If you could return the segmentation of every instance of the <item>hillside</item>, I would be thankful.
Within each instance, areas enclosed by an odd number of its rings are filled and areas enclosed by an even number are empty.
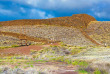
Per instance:
[[[110,46],[110,22],[105,22],[107,21],[103,22],[91,22],[88,26],[86,30],[86,33],[92,38],[98,42],[104,45],[109,46]]]
[[[65,43],[66,44],[77,46],[81,46],[94,45],[100,45],[102,44],[87,34],[86,33],[84,30],[91,24],[88,24],[92,21],[96,21],[97,20],[93,17],[89,15],[85,14],[76,14],[74,15],[73,15],[69,17],[62,17],[47,19],[34,19],[28,20],[30,19],[26,20],[17,20],[1,22],[0,23],[1,24],[0,31],[13,33],[17,35],[16,36],[18,39],[19,37],[17,34],[24,34],[24,36],[28,36],[27,39],[33,41],[37,41],[35,40],[32,39],[37,38],[42,38],[41,40],[41,42],[43,38],[45,42],[45,39],[49,39],[47,41],[51,40],[52,41],[60,41]],[[88,32],[88,28],[86,31]],[[29,36],[30,38],[28,38]],[[36,40],[38,41],[40,40]]]
[[[81,31],[75,28],[61,26],[57,26],[43,25],[32,25],[34,26],[25,25],[25,27],[24,25],[22,29],[22,26],[12,26],[14,27],[10,26],[5,27],[5,26],[0,28],[0,31],[7,32],[15,33],[20,34],[18,33],[22,34],[26,34],[24,35],[35,38],[42,38],[47,39],[53,41],[60,41],[65,43],[66,44],[78,46],[81,46],[94,45],[89,39],[85,38],[85,37],[81,32]],[[21,32],[21,29],[22,31],[24,27],[25,28],[25,32]]]

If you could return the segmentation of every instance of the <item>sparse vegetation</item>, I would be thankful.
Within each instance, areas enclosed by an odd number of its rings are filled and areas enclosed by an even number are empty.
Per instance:
[[[87,72],[88,71],[82,70],[78,70],[79,74],[91,74]]]
[[[19,45],[14,45],[10,46],[0,46],[0,49],[10,48],[19,47]]]
[[[72,25],[77,24],[81,29],[85,28],[87,29],[84,29],[85,33],[87,32],[86,36],[79,30],[78,29],[80,28],[72,27],[70,27],[71,23],[68,27],[62,22],[60,21],[56,22],[58,23],[52,22],[51,23],[57,24],[55,25],[50,25],[50,23],[50,22],[43,20],[43,21],[47,22],[45,24],[42,22],[39,23],[43,25],[34,25],[30,27],[31,26],[25,25],[24,27],[26,27],[26,34],[22,33],[27,36],[28,39],[33,41],[32,43],[30,40],[30,45],[36,45],[45,46],[44,43],[44,42],[48,43],[51,39],[53,41],[51,42],[57,41],[61,41],[59,44],[59,46],[57,45],[48,45],[44,48],[38,51],[36,50],[30,50],[30,52],[31,52],[29,56],[16,56],[0,57],[0,66],[9,65],[14,65],[14,69],[15,68],[19,71],[24,72],[20,69],[17,68],[26,68],[24,69],[31,68],[35,68],[38,63],[43,64],[43,67],[44,68],[36,68],[38,69],[49,68],[47,67],[49,66],[44,67],[48,62],[54,62],[65,63],[66,65],[70,65],[78,68],[76,71],[80,74],[107,74],[108,71],[109,73],[109,64],[105,65],[104,65],[104,69],[102,65],[105,63],[102,62],[101,64],[100,60],[102,61],[109,62],[109,58],[110,58],[109,54],[110,54],[109,44],[110,42],[109,33],[110,27],[109,29],[108,25],[104,25],[100,24],[104,27],[99,27],[99,25],[95,25],[95,27],[93,27],[90,25],[85,24],[86,21],[86,23],[88,23],[90,19],[86,19],[87,20],[83,23],[86,26],[82,26],[82,24],[73,23],[75,24]],[[2,37],[2,33],[0,36],[1,40],[0,45],[0,49],[11,48],[18,47],[19,39],[13,37],[11,36],[19,37],[20,33],[20,29],[18,29],[23,27],[14,26],[15,27],[9,26],[5,27],[0,25],[0,29],[4,34]],[[96,42],[103,44],[107,43],[107,44],[106,48],[99,46],[95,46],[95,43],[91,41],[89,41],[93,38]],[[88,30],[92,28],[97,28],[92,30],[95,30],[90,32]],[[100,64],[99,63],[100,62],[102,67],[99,67],[101,66],[94,64],[96,63]],[[62,18],[56,18],[57,20],[62,19],[60,20],[65,20]],[[60,25],[60,23],[64,24],[63,26],[55,26],[58,25]],[[88,41],[87,37],[89,36],[92,38],[90,39]],[[0,73],[4,71],[1,68],[0,67]],[[40,74],[42,73],[40,70],[36,71]],[[79,22],[83,21],[78,16],[77,19],[78,17],[81,21],[77,21]],[[34,42],[35,38],[38,42]],[[6,36],[5,34],[9,35],[10,33],[10,36]],[[83,18],[85,21],[85,17]],[[53,20],[55,19],[51,19],[49,20]],[[71,19],[73,17],[72,15]],[[70,21],[68,20],[67,20],[68,22]],[[59,67],[54,67],[57,68]],[[46,70],[49,71],[48,69]],[[29,37],[31,38],[28,38]],[[40,41],[42,42],[39,42]],[[93,67],[94,66],[96,67]]]
[[[79,60],[76,60],[72,62],[72,65],[78,65],[82,67],[86,67],[90,64],[88,62]]]
[[[1,25],[0,25],[1,28],[3,26]]]
[[[97,69],[94,71],[94,74],[101,74],[101,71]]]

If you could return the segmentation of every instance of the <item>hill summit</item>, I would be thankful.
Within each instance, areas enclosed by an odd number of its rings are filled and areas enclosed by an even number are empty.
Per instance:
[[[96,21],[97,20],[93,17],[87,14],[74,14],[74,15],[66,17],[61,17],[46,19],[26,19],[18,20],[8,21],[0,22],[0,25],[6,25],[6,26],[10,25],[8,26],[13,25],[34,25],[41,24],[54,25],[69,26],[79,27],[78,28],[80,27],[83,28],[87,27],[88,23],[92,21]]]

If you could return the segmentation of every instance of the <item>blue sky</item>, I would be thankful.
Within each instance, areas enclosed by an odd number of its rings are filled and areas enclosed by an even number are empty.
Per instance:
[[[21,19],[44,19],[57,17],[68,16],[72,16],[74,14],[88,14],[94,17],[99,21],[110,21],[110,0],[0,0],[0,21],[5,21]]]

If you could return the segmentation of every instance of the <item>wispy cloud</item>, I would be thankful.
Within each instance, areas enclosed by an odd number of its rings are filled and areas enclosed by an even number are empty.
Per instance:
[[[107,14],[104,12],[96,12],[94,13],[97,17],[101,18],[102,16],[103,18],[106,17]]]
[[[4,15],[11,15],[13,12],[11,10],[3,9],[0,8],[0,13]]]
[[[22,7],[20,7],[20,9],[22,13],[26,13],[26,10]]]
[[[109,17],[110,9],[110,0],[0,0],[0,15],[5,16],[3,15],[7,15],[11,18],[12,16],[18,19],[43,19],[56,17],[65,16],[69,16],[73,14],[78,14],[85,13],[93,16],[98,19],[99,21],[101,17],[102,21],[103,19],[108,18],[110,21],[110,15]]]
[[[30,17],[33,18],[38,18],[42,19],[53,18],[54,16],[48,13],[47,13],[44,11],[39,10],[35,9],[31,9]]]
[[[56,9],[65,9],[65,8],[72,9],[72,8],[84,8],[84,7],[89,7],[89,6],[92,6],[93,4],[95,4],[99,2],[99,0],[19,0],[14,2],[18,2],[24,4],[30,5],[35,7],[42,8],[42,9],[53,9],[53,10],[56,10]],[[100,1],[101,1],[101,0]]]

